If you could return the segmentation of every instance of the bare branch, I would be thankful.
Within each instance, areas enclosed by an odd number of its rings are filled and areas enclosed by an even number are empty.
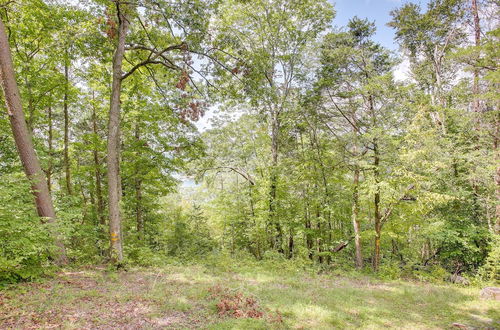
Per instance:
[[[227,169],[232,171],[240,175],[249,182],[252,186],[255,185],[255,182],[251,176],[247,173],[245,173],[242,169],[234,168],[236,167],[224,166],[220,166],[218,167],[208,168],[201,170],[204,172],[211,170],[217,170],[218,172],[219,173],[221,169]]]

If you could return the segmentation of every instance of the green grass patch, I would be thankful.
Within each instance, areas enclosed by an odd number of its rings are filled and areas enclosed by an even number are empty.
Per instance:
[[[292,265],[244,264],[240,267],[236,264],[225,264],[222,269],[214,265],[172,265],[159,268],[131,269],[119,272],[110,272],[103,269],[63,272],[50,279],[40,282],[19,284],[0,291],[0,328],[49,327],[76,328],[107,327],[160,328],[249,329],[278,329],[293,328],[300,329],[365,328],[436,329],[451,328],[452,323],[456,322],[479,328],[500,328],[500,303],[495,301],[479,300],[479,287],[462,287],[455,285],[383,280],[361,275],[347,277],[339,273],[319,273],[309,270],[303,270]]]

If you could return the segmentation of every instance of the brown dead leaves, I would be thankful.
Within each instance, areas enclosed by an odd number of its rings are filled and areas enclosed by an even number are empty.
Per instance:
[[[217,285],[209,289],[210,295],[209,299],[217,301],[216,306],[218,315],[221,317],[244,318],[264,319],[269,322],[278,323],[283,323],[282,317],[279,311],[272,312],[261,306],[255,298],[250,296],[246,296],[242,293],[238,291],[234,291],[219,285]]]

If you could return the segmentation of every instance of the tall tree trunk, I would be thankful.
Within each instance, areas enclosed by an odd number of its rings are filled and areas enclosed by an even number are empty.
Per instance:
[[[52,185],[51,180],[53,168],[53,132],[52,113],[52,109],[50,105],[48,108],[48,153],[49,157],[47,169],[46,173],[48,190],[49,190],[49,194],[52,190]]]
[[[55,222],[55,213],[49,189],[34,148],[31,136],[28,129],[25,118],[20,97],[20,93],[16,82],[13,64],[4,24],[0,18],[0,78],[4,94],[9,118],[16,146],[26,175],[30,182],[32,191],[35,197],[36,208],[39,216],[45,218],[50,222]],[[53,233],[59,250],[58,262],[63,263],[67,262],[64,246],[62,242],[55,233]]]
[[[352,217],[352,221],[354,230],[355,248],[355,253],[356,257],[355,262],[356,268],[361,269],[363,266],[363,261],[361,247],[360,231],[359,210],[359,181],[360,169],[357,163],[354,170],[353,187],[353,194]]]
[[[325,166],[323,160],[324,158],[321,151],[320,144],[317,137],[316,130],[312,128],[311,141],[311,148],[316,150],[317,157],[316,161],[319,165],[321,179],[324,190],[323,205],[330,205],[330,196],[326,174]],[[326,209],[327,210],[323,210],[323,215],[327,222],[327,230],[328,234],[327,236],[328,240],[325,242],[329,247],[332,243],[332,226],[331,215],[330,210]],[[327,262],[330,263],[330,256],[327,257]],[[315,170],[316,172],[316,166],[314,166]]]
[[[496,234],[500,234],[500,165],[497,165],[496,172],[494,177],[496,189],[495,188],[496,199],[497,203],[496,204],[495,217],[496,215],[496,222],[494,227],[494,231]],[[500,114],[497,114],[495,122],[496,130],[494,136],[494,158],[497,164],[500,164],[500,148],[499,150],[500,144]]]
[[[313,260],[314,256],[313,251],[313,238],[311,233],[312,229],[312,225],[310,219],[308,210],[306,210],[306,219],[305,223],[306,235],[305,233],[306,239],[306,245],[308,252],[308,256],[310,260]]]
[[[304,239],[308,253],[309,260],[313,260],[314,256],[313,251],[313,242],[311,233],[312,227],[310,219],[310,207],[308,199],[309,194],[308,191],[308,185],[306,185],[305,189],[302,190],[302,195],[305,203],[304,212],[304,223],[305,231]],[[300,148],[302,159],[306,159],[305,152],[304,142],[302,133],[299,133],[299,140]]]
[[[83,184],[81,179],[77,178],[75,181],[76,193],[78,193],[78,188],[79,186],[83,202],[82,209],[82,224],[84,223],[86,218],[87,218],[88,210],[87,203],[88,205],[88,199],[85,193],[85,188]],[[76,168],[77,172],[80,172],[81,163],[81,159],[78,155],[76,158]],[[90,205],[93,206],[93,204]]]
[[[373,161],[374,169],[373,171],[374,175],[375,186],[374,203],[374,223],[375,235],[374,244],[373,267],[374,270],[377,271],[379,267],[380,261],[380,254],[381,236],[382,222],[380,210],[380,192],[379,179],[380,153],[379,148],[378,141],[377,137],[373,138],[373,142],[374,162]],[[369,95],[368,100],[369,111],[370,111],[372,118],[372,123],[373,127],[377,127],[377,120],[376,116],[374,103],[374,99],[373,95]]]
[[[322,264],[323,262],[323,258],[322,251],[323,253],[322,245],[323,241],[322,237],[323,237],[322,233],[322,229],[320,215],[320,211],[318,206],[316,206],[317,229],[316,246],[317,244],[316,249],[319,263]]]
[[[96,208],[97,212],[97,216],[101,225],[105,225],[106,221],[104,211],[104,203],[102,194],[101,171],[100,167],[99,154],[97,144],[94,147],[93,153],[95,172],[95,178],[96,200],[97,206]],[[97,116],[95,106],[93,106],[92,117],[92,127],[94,136],[98,138],[97,120]]]
[[[481,121],[479,93],[480,93],[479,82],[479,70],[475,66],[473,73],[473,88],[472,86],[473,98],[472,109],[474,113],[475,119],[475,129],[479,132],[481,128]],[[471,183],[474,194],[473,193],[474,216],[476,221],[480,221],[481,217],[481,213],[479,199],[479,189],[477,179],[473,178]],[[478,12],[477,2],[476,0],[472,0],[472,15],[474,19],[474,29],[475,45],[476,47],[480,45],[480,31],[480,24]],[[475,148],[477,151],[480,147],[480,139],[479,134],[476,139],[476,144]]]
[[[376,188],[374,198],[374,216],[375,234],[373,264],[373,268],[376,272],[378,269],[380,261],[380,252],[381,230],[381,225],[380,202],[379,174],[379,162],[380,160],[377,140],[375,139],[373,144],[374,146],[374,172]]]
[[[275,111],[273,111],[271,121],[272,121],[271,126],[271,137],[272,141],[271,145],[272,163],[271,174],[270,181],[271,179],[270,192],[269,208],[270,218],[270,223],[274,224],[275,228],[277,232],[274,241],[274,247],[279,253],[284,253],[283,244],[283,232],[280,224],[276,214],[277,181],[278,154],[279,150],[279,131],[280,127],[279,114]]]
[[[64,122],[64,148],[63,152],[66,186],[67,193],[70,195],[72,194],[71,178],[70,168],[69,153],[69,118],[68,105],[69,83],[69,65],[68,50],[66,50],[64,60],[64,69],[65,81],[63,102]]]
[[[139,166],[136,165],[135,176],[135,186],[136,208],[136,221],[137,231],[141,242],[144,238],[144,221],[142,211],[142,182],[141,177],[139,171],[140,171]],[[140,140],[140,134],[139,123],[137,123],[135,129],[135,138],[139,148]],[[136,156],[137,160],[140,156],[139,152]]]
[[[121,193],[120,165],[119,163],[120,143],[120,113],[121,107],[120,103],[122,74],[122,63],[125,51],[125,42],[129,24],[128,19],[120,9],[120,4],[117,3],[119,25],[118,26],[118,43],[113,58],[113,68],[112,89],[110,101],[107,154],[109,206],[109,215],[111,260],[116,263],[120,263],[123,259],[120,205]]]
[[[477,0],[472,0],[472,14],[474,18],[475,47],[480,46],[481,35],[480,23],[477,4]],[[479,71],[476,67],[474,70],[473,95],[474,93],[473,107],[473,111],[477,113],[480,112],[480,104],[478,96],[479,92]]]

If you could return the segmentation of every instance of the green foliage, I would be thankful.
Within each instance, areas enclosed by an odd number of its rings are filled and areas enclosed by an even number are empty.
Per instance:
[[[491,242],[492,247],[484,263],[479,270],[477,274],[478,279],[485,282],[490,283],[494,285],[500,285],[500,238],[497,236],[492,239],[492,244]]]
[[[135,73],[122,80],[119,136],[121,217],[125,257],[130,265],[148,266],[201,261],[223,272],[260,265],[272,272],[352,272],[357,251],[367,273],[379,256],[378,277],[388,280],[404,278],[441,282],[450,273],[477,274],[478,281],[499,282],[499,242],[494,233],[498,220],[495,208],[498,203],[498,117],[498,42],[500,30],[483,22],[482,39],[472,46],[466,22],[473,20],[464,0],[430,0],[426,7],[407,2],[391,13],[401,58],[374,41],[375,23],[354,16],[343,29],[333,30],[330,24],[336,12],[327,0],[175,0],[143,0],[134,5],[122,3],[130,24],[123,71]],[[100,263],[108,259],[109,242],[106,149],[112,57],[117,41],[117,3],[101,0],[68,3],[62,0],[8,0],[0,14],[7,27],[23,106],[36,151],[49,184],[57,213],[57,223],[48,225],[38,218],[13,145],[7,117],[0,117],[0,284],[37,278],[50,268],[54,248],[48,230],[62,238],[70,261],[75,264]],[[195,124],[211,104],[216,115],[211,129],[200,131]],[[411,81],[397,81],[393,74],[401,60],[408,62]],[[193,176],[200,185],[177,193],[180,174]],[[499,5],[488,1],[489,10],[497,10]],[[470,111],[478,102],[482,111]],[[358,236],[359,250],[353,245]],[[6,112],[2,98],[0,110]]]
[[[49,224],[42,225],[34,210],[32,198],[29,192],[29,186],[22,173],[0,174],[0,177],[0,217],[0,285],[9,283],[36,279],[50,271],[50,267],[48,263],[48,258],[53,255],[54,247],[48,231]]]
[[[402,269],[399,263],[395,262],[386,261],[381,264],[377,275],[382,279],[387,280],[393,280],[400,279],[402,275]]]
[[[214,250],[216,246],[209,229],[205,218],[198,207],[194,206],[192,209],[186,212],[182,209],[177,207],[170,210],[167,214],[167,218],[163,225],[167,226],[162,234],[162,240],[166,254],[170,256],[174,256],[180,259],[201,259]]]
[[[414,277],[420,281],[434,283],[441,283],[449,279],[450,274],[447,270],[442,267],[438,265],[434,265],[429,268],[421,270],[414,270],[412,273],[412,277]]]
[[[157,267],[164,265],[167,259],[159,251],[155,251],[148,247],[143,245],[135,246],[130,243],[125,246],[124,252],[127,257],[127,262],[133,265],[148,267],[152,266]]]

